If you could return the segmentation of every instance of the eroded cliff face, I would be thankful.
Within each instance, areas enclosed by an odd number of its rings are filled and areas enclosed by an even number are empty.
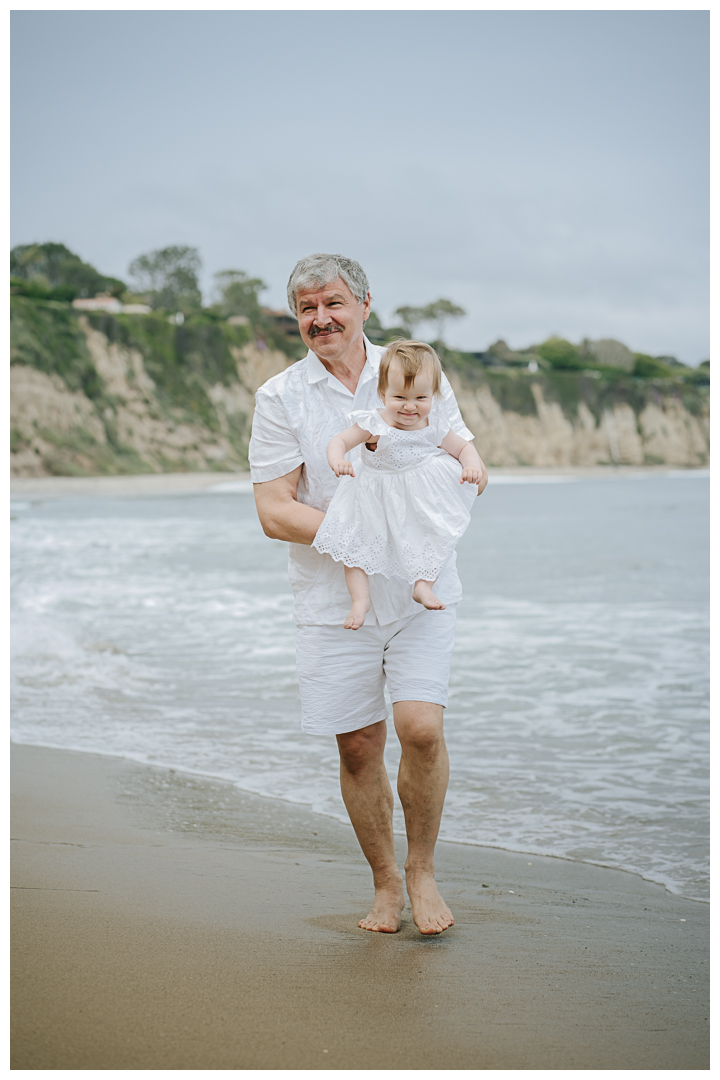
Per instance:
[[[10,375],[11,428],[11,474],[17,476],[36,476],[52,474],[59,443],[77,439],[80,432],[84,441],[104,447],[107,441],[105,429],[89,399],[82,392],[71,392],[60,376],[47,374],[29,366],[12,365]]]
[[[226,340],[221,378],[208,378],[209,365],[200,356],[194,366],[192,350],[185,359],[184,381],[172,385],[172,357],[161,365],[128,337],[111,340],[112,323],[106,334],[83,315],[77,320],[75,349],[83,351],[82,376],[87,392],[52,370],[39,370],[32,348],[22,340],[13,354],[11,381],[12,473],[16,476],[70,475],[203,470],[241,471],[247,468],[247,450],[257,387],[293,362],[284,352],[260,347],[250,340],[241,345]],[[568,376],[564,385],[573,391],[566,401],[557,400],[557,385],[545,376],[486,376],[479,370],[447,370],[466,423],[475,432],[479,451],[489,465],[538,467],[607,464],[665,464],[681,468],[707,465],[709,450],[709,395],[695,392],[685,402],[677,389],[658,387],[635,388],[629,401],[596,394],[591,386]],[[165,383],[160,386],[147,368]]]
[[[285,354],[248,343],[241,348],[231,346],[236,368],[236,380],[227,386],[220,382],[203,387],[213,407],[213,425],[189,421],[183,410],[170,408],[158,398],[156,384],[147,372],[143,355],[139,350],[110,340],[81,317],[79,321],[83,330],[91,360],[103,384],[102,400],[94,403],[81,391],[71,391],[59,375],[46,373],[29,366],[15,363],[11,369],[12,476],[28,476],[208,470],[241,471],[247,467],[247,452],[256,388],[291,362]]]
[[[709,406],[701,403],[695,412],[689,411],[682,401],[670,394],[656,394],[657,400],[645,402],[637,409],[624,402],[610,402],[595,415],[583,400],[572,410],[564,409],[558,402],[547,400],[541,381],[533,381],[530,388],[535,402],[535,415],[502,408],[488,386],[471,387],[460,375],[450,373],[450,380],[467,424],[476,435],[476,445],[487,464],[499,466],[589,466],[599,464],[666,464],[678,467],[695,467],[707,464],[709,457]]]

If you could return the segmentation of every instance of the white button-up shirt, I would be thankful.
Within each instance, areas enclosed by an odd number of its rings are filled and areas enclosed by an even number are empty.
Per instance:
[[[339,483],[325,455],[330,438],[351,426],[350,412],[384,407],[377,393],[377,374],[383,349],[364,338],[367,359],[354,394],[329,372],[313,352],[258,388],[249,451],[252,482],[261,483],[277,479],[303,466],[297,490],[298,501],[325,512]],[[349,599],[342,565],[309,545],[289,544],[289,578],[295,597],[295,618],[297,625],[341,625],[347,615]],[[412,598],[412,586],[399,579],[388,579],[377,575],[369,577],[372,606],[365,622],[383,626],[418,612],[418,605]],[[433,409],[442,409],[454,432],[470,442],[474,437],[464,424],[449,381],[442,375],[442,400],[433,402]],[[438,578],[434,591],[445,603],[454,603],[462,599],[454,552]],[[360,454],[358,448],[349,454],[352,461]]]

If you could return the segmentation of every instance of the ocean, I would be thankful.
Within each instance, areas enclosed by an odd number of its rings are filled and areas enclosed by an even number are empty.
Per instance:
[[[671,472],[633,475],[500,477],[490,481],[457,552],[463,588],[445,724],[452,771],[440,837],[447,840],[591,862],[632,871],[692,900],[708,898],[708,625],[709,497],[707,472]],[[248,791],[305,805],[344,821],[335,740],[302,735],[285,545],[262,535],[248,483],[239,480],[193,495],[118,497],[27,497],[12,504],[12,738],[17,742],[110,754],[226,779]],[[391,732],[387,752],[389,773],[396,775],[400,747]]]

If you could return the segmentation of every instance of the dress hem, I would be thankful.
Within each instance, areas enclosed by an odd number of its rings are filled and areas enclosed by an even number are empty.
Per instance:
[[[390,580],[398,580],[410,585],[415,584],[418,580],[431,581],[437,580],[453,551],[455,546],[449,551],[446,557],[435,570],[427,572],[421,571],[412,576],[401,574],[390,574],[384,573],[380,570],[369,570],[367,566],[355,561],[347,562],[341,557],[334,554],[328,549],[313,543],[313,547],[321,554],[327,554],[335,562],[347,567],[362,569],[369,577],[380,576]]]

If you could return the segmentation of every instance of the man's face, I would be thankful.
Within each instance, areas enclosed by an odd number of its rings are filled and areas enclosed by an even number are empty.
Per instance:
[[[297,316],[302,340],[320,359],[328,362],[339,361],[353,346],[362,341],[363,325],[370,312],[370,294],[361,304],[340,278],[318,289],[299,289],[296,293]]]

